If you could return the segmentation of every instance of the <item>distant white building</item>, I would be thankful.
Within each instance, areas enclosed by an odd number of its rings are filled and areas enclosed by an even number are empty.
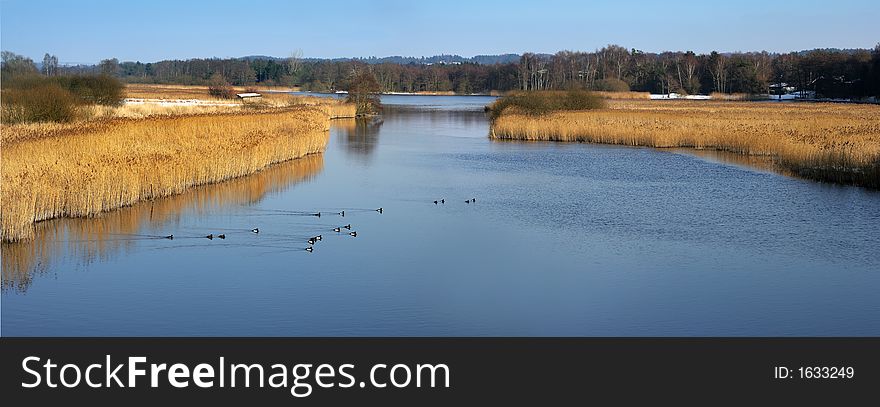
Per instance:
[[[787,94],[793,93],[796,89],[795,87],[788,84],[789,83],[782,82],[780,83],[776,83],[769,85],[770,94],[776,95]]]

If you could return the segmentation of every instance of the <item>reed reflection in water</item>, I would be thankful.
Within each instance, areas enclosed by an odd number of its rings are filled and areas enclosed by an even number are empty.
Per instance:
[[[198,217],[220,209],[252,205],[270,195],[279,193],[298,183],[309,180],[324,169],[324,154],[313,154],[276,165],[255,174],[219,183],[195,187],[182,194],[140,203],[89,218],[64,218],[40,222],[35,225],[35,236],[33,240],[16,243],[2,243],[2,290],[26,291],[35,275],[47,272],[64,255],[84,266],[98,260],[105,260],[115,255],[134,248],[139,241],[158,237],[163,231],[176,225],[184,218]]]
[[[675,153],[696,156],[713,163],[729,164],[735,166],[757,170],[768,173],[773,173],[791,177],[798,176],[795,172],[780,165],[775,158],[770,156],[748,155],[739,154],[726,151],[706,149],[680,148],[676,148],[669,150]]]

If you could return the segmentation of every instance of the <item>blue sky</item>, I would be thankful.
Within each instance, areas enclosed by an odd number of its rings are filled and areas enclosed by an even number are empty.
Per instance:
[[[147,61],[180,58],[262,55],[284,56],[299,48],[308,57],[386,56],[391,55],[426,56],[444,53],[465,55],[534,52],[555,52],[559,50],[592,50],[610,43],[651,51],[677,50],[710,51],[786,51],[828,47],[847,48],[872,48],[880,39],[880,1],[728,1],[723,4],[712,1],[515,1],[347,1],[343,0],[317,1],[164,1],[76,1],[0,0],[0,41],[2,48],[39,60],[46,51],[57,55],[62,63],[92,63],[104,58]]]

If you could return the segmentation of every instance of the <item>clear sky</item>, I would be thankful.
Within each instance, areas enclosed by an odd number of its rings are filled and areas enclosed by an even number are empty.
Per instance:
[[[45,52],[57,55],[62,63],[93,63],[105,58],[147,61],[201,57],[234,57],[250,55],[286,56],[293,50],[300,49],[306,57],[428,56],[443,53],[464,55],[536,52],[552,53],[561,50],[593,50],[610,43],[648,51],[681,50],[705,51],[787,51],[817,48],[872,48],[880,39],[880,0],[795,1],[773,0],[724,1],[573,1],[537,0],[459,1],[455,0],[373,1],[322,0],[296,1],[256,0],[252,1],[126,0],[106,1],[0,0],[0,40],[2,48],[40,60]]]

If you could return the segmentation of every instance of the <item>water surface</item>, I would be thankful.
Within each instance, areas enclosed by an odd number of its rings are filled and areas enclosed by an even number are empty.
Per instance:
[[[675,151],[582,144],[498,142],[487,139],[488,123],[481,109],[492,97],[385,96],[386,110],[381,121],[336,121],[326,152],[224,184],[202,187],[177,197],[137,205],[93,219],[41,222],[34,243],[3,247],[2,335],[377,335],[704,336],[727,335],[880,335],[880,259],[880,193],[791,178],[745,163]],[[333,232],[332,227],[350,224],[358,237]],[[307,239],[318,233],[324,237],[309,254]],[[226,239],[205,239],[206,234],[226,234]]]

